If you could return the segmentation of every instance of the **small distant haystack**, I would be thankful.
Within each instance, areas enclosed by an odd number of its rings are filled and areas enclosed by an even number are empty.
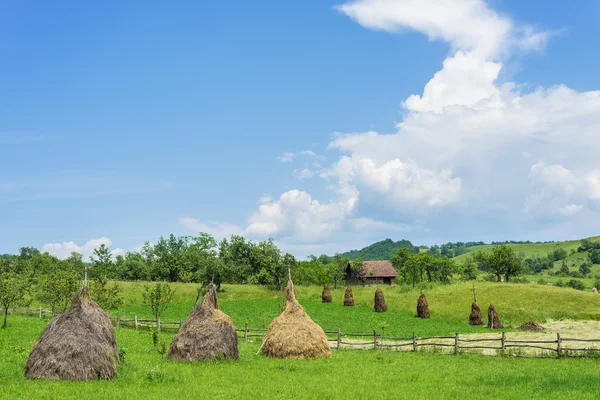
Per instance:
[[[497,313],[495,308],[493,304],[490,304],[488,311],[488,323],[487,327],[491,329],[503,329],[504,327],[500,321]]]
[[[385,300],[384,295],[380,288],[377,288],[375,293],[374,302],[374,310],[377,312],[386,312],[387,310],[387,305]]]
[[[483,322],[481,310],[477,302],[478,301],[473,301],[471,309],[471,313],[469,317],[469,324],[472,325],[483,325]]]
[[[323,330],[315,323],[312,320],[295,298],[294,286],[290,278],[286,288],[286,305],[284,311],[272,321],[263,340],[262,353],[271,358],[288,358],[293,359],[327,357],[331,356],[331,350],[326,336]]]
[[[526,322],[522,324],[522,325],[517,328],[520,330],[538,332],[542,332],[546,329],[538,323],[537,322],[529,321],[531,322]]]
[[[354,306],[354,301],[352,289],[350,286],[347,286],[344,297],[344,306]]]
[[[203,300],[190,314],[184,323],[180,331],[174,338],[169,349],[169,357],[176,360],[195,361],[212,360],[220,358],[237,360],[239,357],[237,333],[230,317],[218,309],[218,302],[216,294],[216,286],[210,282]]]
[[[332,296],[329,288],[327,284],[325,284],[322,293],[322,302],[325,303],[331,303],[332,301]]]
[[[592,288],[592,293],[597,294],[598,294],[598,292],[597,288],[593,287],[595,288]]]
[[[107,314],[90,298],[89,289],[86,284],[81,291],[76,294],[68,311],[52,320],[43,331],[39,339],[35,344],[28,358],[25,368],[25,376],[29,379],[72,380],[112,379],[116,374],[119,361],[118,350],[113,327]]]
[[[418,299],[417,308],[417,316],[420,318],[425,319],[429,319],[430,315],[428,307],[428,303],[426,297],[422,292]]]

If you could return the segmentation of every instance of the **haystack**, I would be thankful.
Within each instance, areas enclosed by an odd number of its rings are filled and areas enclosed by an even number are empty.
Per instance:
[[[325,284],[322,293],[322,302],[325,303],[331,303],[332,301],[332,296],[329,288],[327,284]]]
[[[471,309],[471,313],[469,317],[469,324],[472,325],[483,325],[483,322],[481,310],[477,302],[478,301],[473,301]]]
[[[503,329],[504,327],[500,321],[497,313],[495,308],[493,304],[490,304],[488,311],[488,323],[487,327],[493,329]]]
[[[331,350],[326,336],[323,330],[315,323],[312,320],[295,298],[294,286],[290,278],[286,288],[286,305],[284,311],[277,317],[273,321],[270,325],[265,336],[262,347],[262,352],[269,357],[274,358],[288,358],[293,359],[327,357],[331,356]]]
[[[592,293],[597,294],[598,294],[598,292],[597,288],[593,287],[595,288],[592,288]]]
[[[385,300],[384,295],[380,288],[377,288],[375,293],[374,302],[374,311],[379,312],[386,312],[387,310],[387,305]]]
[[[543,326],[538,323],[533,321],[523,323],[523,324],[517,328],[520,330],[527,331],[539,332],[543,332],[545,329]]]
[[[344,297],[344,306],[354,306],[354,301],[352,289],[350,286],[347,286]]]
[[[89,289],[86,284],[81,291],[76,294],[68,311],[52,320],[43,331],[39,339],[35,344],[30,354],[25,367],[25,376],[30,379],[73,380],[112,379],[116,374],[119,361],[118,350],[113,327],[107,314],[90,298]]]
[[[169,349],[169,357],[176,360],[195,361],[212,360],[220,358],[227,359],[238,359],[239,357],[237,333],[230,317],[218,309],[218,302],[216,294],[216,287],[212,282],[208,288],[203,300],[188,316],[179,333],[174,337]]]
[[[426,297],[422,292],[418,299],[417,308],[417,316],[420,318],[425,319],[429,319],[430,315],[428,307],[428,303]]]

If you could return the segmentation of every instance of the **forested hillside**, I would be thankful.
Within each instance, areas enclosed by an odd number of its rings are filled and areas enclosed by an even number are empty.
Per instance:
[[[420,249],[407,240],[402,240],[395,242],[389,238],[382,241],[374,243],[360,250],[353,250],[341,254],[341,256],[354,260],[354,259],[369,260],[389,260],[396,253],[399,248],[406,248],[412,253],[418,253]]]

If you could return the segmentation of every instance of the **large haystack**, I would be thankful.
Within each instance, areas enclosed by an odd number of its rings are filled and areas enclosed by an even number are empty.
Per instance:
[[[239,357],[237,333],[230,317],[218,309],[218,303],[216,295],[216,287],[212,282],[208,288],[203,300],[190,314],[184,323],[179,333],[174,337],[169,349],[169,357],[176,360],[197,361],[221,359],[238,359]]]
[[[325,284],[322,293],[322,302],[325,303],[331,303],[332,301],[332,296],[329,288],[327,284]]]
[[[106,312],[91,300],[87,284],[73,299],[71,308],[65,313],[55,318],[48,324],[35,344],[30,354],[25,367],[25,376],[29,379],[80,380],[112,379],[116,374],[119,361],[117,345],[112,324]]]
[[[598,294],[598,292],[597,288],[593,287],[595,288],[592,288],[592,293],[597,294]]]
[[[430,317],[430,312],[429,312],[427,299],[423,293],[422,292],[418,299],[417,308],[417,316],[420,318],[425,319],[429,319]]]
[[[354,306],[354,301],[352,289],[350,286],[347,286],[344,297],[344,306]]]
[[[286,288],[286,305],[284,311],[277,317],[273,321],[270,325],[265,336],[262,347],[262,352],[269,357],[274,358],[288,358],[293,359],[327,357],[331,356],[331,350],[326,336],[323,330],[315,323],[312,320],[295,298],[294,286],[290,278]]]
[[[477,302],[478,301],[473,301],[471,309],[471,313],[469,317],[469,324],[472,325],[483,325],[483,322],[481,310]]]
[[[374,311],[379,312],[386,312],[387,310],[387,305],[385,300],[384,295],[380,288],[377,288],[375,293],[374,302]]]
[[[495,308],[493,304],[490,304],[488,311],[488,323],[487,327],[491,329],[503,329],[504,327],[500,321],[497,313]]]

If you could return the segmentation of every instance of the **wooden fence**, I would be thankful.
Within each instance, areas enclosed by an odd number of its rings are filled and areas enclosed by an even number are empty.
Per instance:
[[[329,342],[336,343],[331,347],[338,348],[406,350],[415,352],[420,348],[448,348],[449,352],[458,355],[461,351],[480,350],[493,350],[494,354],[519,356],[523,356],[523,349],[531,349],[560,357],[567,356],[600,356],[600,339],[589,339],[561,337],[560,333],[556,333],[556,339],[550,340],[510,340],[506,338],[505,332],[499,332],[499,337],[474,338],[470,335],[463,339],[458,332],[452,336],[439,336],[419,337],[414,333],[409,337],[396,337],[379,334],[375,330],[371,333],[343,333],[339,327],[337,330],[325,330]],[[118,315],[109,317],[116,328],[127,328],[178,332],[182,325],[182,321],[165,321],[150,319],[128,318]],[[236,329],[238,336],[246,342],[258,340],[262,341],[268,330],[263,328],[250,328],[246,322],[244,329]],[[41,308],[11,308],[11,312],[42,318],[46,316],[52,316],[52,312]],[[520,349],[520,351],[511,353],[509,349]],[[598,343],[598,347],[589,347],[594,343]]]

